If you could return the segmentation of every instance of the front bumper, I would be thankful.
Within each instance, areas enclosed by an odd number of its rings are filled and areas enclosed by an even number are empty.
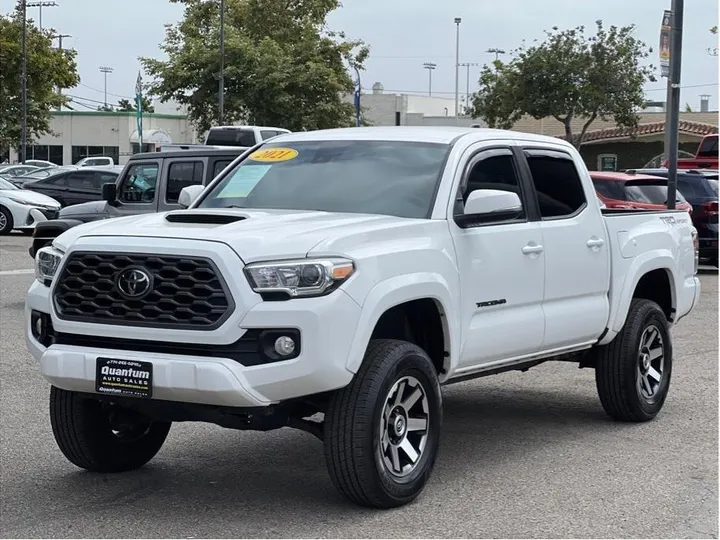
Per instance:
[[[58,210],[35,208],[30,208],[21,218],[15,221],[15,228],[18,230],[33,230],[38,223],[47,221],[56,217],[58,213]]]
[[[130,327],[100,324],[75,323],[59,319],[52,304],[51,288],[35,281],[29,290],[26,301],[26,339],[29,350],[38,363],[43,376],[56,387],[72,391],[95,393],[96,362],[99,357],[125,360],[148,361],[153,364],[153,384],[152,399],[223,406],[244,407],[266,406],[286,400],[333,390],[345,386],[351,381],[353,374],[345,367],[361,311],[360,306],[341,289],[326,296],[265,303],[244,282],[241,272],[230,285],[237,304],[242,307],[218,329],[206,332]],[[187,351],[228,346],[254,330],[270,328],[296,329],[300,333],[301,351],[295,359],[243,366],[241,359],[219,355],[181,353],[185,343]],[[107,337],[105,344],[92,345],[52,344],[45,346],[33,333],[33,312],[47,314],[56,333],[94,338],[95,342]],[[172,352],[159,352],[148,346],[158,341],[173,342]],[[223,255],[215,260],[225,276],[229,276]],[[114,342],[134,340],[136,346],[119,348]],[[233,253],[235,268],[240,262]]]

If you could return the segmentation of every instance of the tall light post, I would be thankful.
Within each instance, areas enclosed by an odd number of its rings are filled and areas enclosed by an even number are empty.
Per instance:
[[[497,61],[499,57],[500,54],[506,54],[506,51],[498,48],[490,48],[486,50],[486,52],[491,54],[495,54],[495,60]]]
[[[455,80],[455,116],[456,124],[458,123],[459,101],[459,66],[460,68],[459,59],[460,37],[460,25],[462,21],[461,17],[456,17],[454,21],[456,25],[456,45]]]
[[[470,66],[479,66],[479,63],[462,63],[459,65],[467,68],[467,72],[466,91],[465,106],[466,112],[469,107],[469,102],[470,80]]]
[[[22,0],[21,4],[22,22],[22,35],[21,42],[22,52],[21,95],[21,104],[22,110],[20,156],[21,163],[26,162],[27,152],[27,42],[27,4],[26,0]]]
[[[111,67],[105,66],[101,66],[99,67],[100,71],[104,74],[104,105],[105,109],[108,109],[107,90],[107,77],[108,73],[112,73],[113,72],[113,68]]]
[[[72,36],[68,34],[64,34],[60,33],[62,34],[56,34],[50,37],[53,39],[58,39],[59,41],[58,49],[62,55],[63,47],[63,39],[68,37],[72,37]],[[58,94],[62,95],[62,89],[59,85],[58,88]],[[57,110],[61,110],[63,106],[59,105]]]
[[[219,125],[223,125],[224,115],[224,74],[225,52],[224,18],[225,16],[225,0],[220,0],[220,69],[219,78],[218,101],[218,115]]]
[[[668,141],[668,178],[667,209],[675,209],[676,203],[677,164],[679,135],[678,130],[679,118],[681,71],[681,62],[684,14],[684,0],[672,0],[672,26],[670,44],[671,51],[670,58],[670,67],[668,81],[670,99],[668,104],[666,116],[666,131],[669,130]]]
[[[429,62],[427,62],[423,64],[424,69],[428,70],[429,81],[428,94],[430,96],[432,96],[432,74],[433,70],[435,70],[437,66],[435,63]]]
[[[42,11],[43,7],[58,7],[58,4],[53,1],[40,1],[36,2],[28,2],[26,7],[35,7],[39,8],[39,29],[41,30],[43,29],[42,20]]]

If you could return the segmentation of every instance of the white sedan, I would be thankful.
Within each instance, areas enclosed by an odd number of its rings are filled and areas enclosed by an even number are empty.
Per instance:
[[[0,178],[0,235],[7,235],[13,230],[20,230],[27,233],[31,233],[38,222],[45,221],[56,217],[61,205],[55,200],[45,195],[31,191],[19,188],[6,180]]]

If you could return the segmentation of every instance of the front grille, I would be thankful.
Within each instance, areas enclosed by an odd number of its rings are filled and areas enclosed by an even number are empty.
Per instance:
[[[206,258],[141,254],[95,253],[78,252],[71,255],[57,278],[57,284],[54,291],[54,302],[58,315],[61,319],[92,323],[202,330],[211,330],[221,325],[231,315],[234,305],[227,286],[213,262]],[[118,286],[118,279],[132,268],[146,272],[151,277],[149,286],[145,294],[136,298],[123,294]]]

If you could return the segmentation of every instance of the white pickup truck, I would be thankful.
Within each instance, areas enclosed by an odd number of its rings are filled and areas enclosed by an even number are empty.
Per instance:
[[[556,359],[595,369],[600,404],[616,420],[635,422],[649,421],[660,411],[668,393],[673,357],[670,327],[691,311],[700,295],[697,236],[686,211],[601,211],[588,173],[576,149],[559,139],[498,130],[394,127],[312,131],[279,136],[240,156],[208,186],[187,186],[180,197],[188,209],[93,222],[69,229],[36,253],[36,278],[27,295],[27,343],[50,387],[51,427],[61,451],[76,466],[93,471],[118,472],[142,467],[161,449],[173,421],[203,421],[234,429],[267,430],[289,426],[307,431],[322,439],[328,468],[335,487],[356,504],[385,508],[409,503],[422,491],[438,455],[442,421],[442,385],[511,370],[523,370]]]

